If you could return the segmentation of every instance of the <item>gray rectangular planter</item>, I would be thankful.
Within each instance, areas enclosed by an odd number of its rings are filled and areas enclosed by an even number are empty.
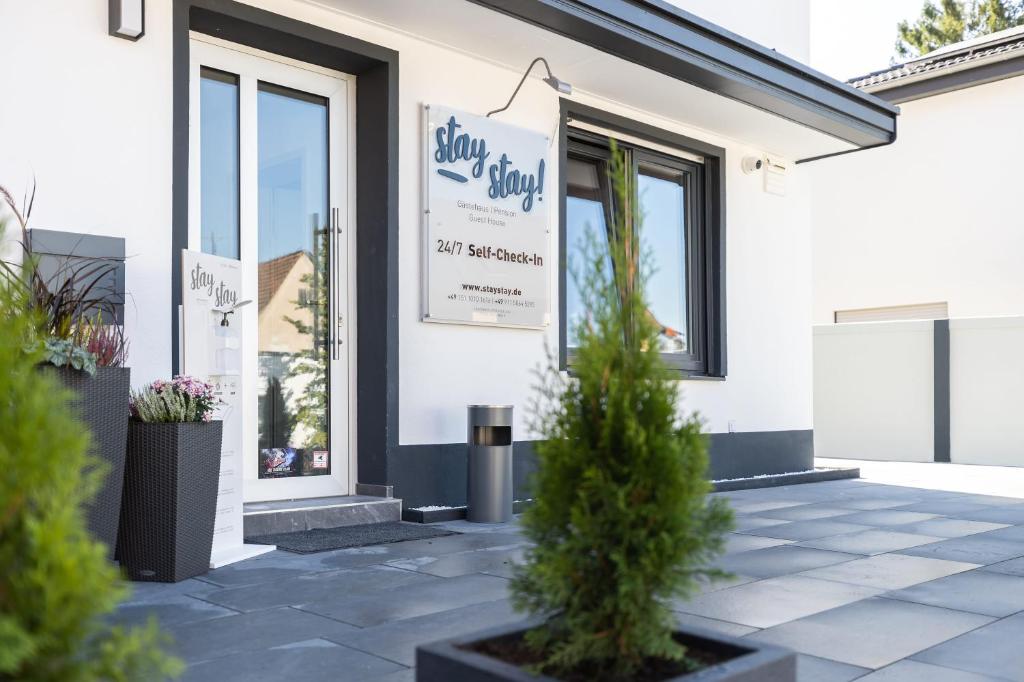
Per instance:
[[[501,682],[559,682],[556,678],[532,675],[522,668],[495,658],[461,648],[484,640],[522,633],[530,628],[531,624],[517,623],[416,647],[416,682]],[[732,637],[701,628],[687,627],[677,631],[683,640],[705,650],[735,654],[734,658],[712,667],[664,680],[670,682],[796,682],[796,654],[788,650],[758,642]]]
[[[128,444],[118,547],[118,555],[123,569],[131,580],[142,581],[175,582],[206,573],[209,569],[220,475],[222,422],[146,423],[130,421],[128,431]]]
[[[86,505],[87,526],[91,534],[106,545],[108,559],[113,559],[117,539],[121,504],[128,421],[128,403],[130,387],[130,369],[125,367],[99,367],[94,376],[69,367],[47,367],[47,371],[53,371],[65,387],[76,393],[72,408],[92,434],[91,455],[107,464],[107,473],[94,499]]]

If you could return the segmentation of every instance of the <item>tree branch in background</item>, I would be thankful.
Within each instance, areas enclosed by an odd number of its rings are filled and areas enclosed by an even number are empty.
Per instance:
[[[900,58],[911,59],[922,56],[941,47],[1024,24],[1024,0],[940,0],[939,7],[929,0],[924,3],[920,17],[913,23],[902,21],[897,25],[898,35],[895,51]]]

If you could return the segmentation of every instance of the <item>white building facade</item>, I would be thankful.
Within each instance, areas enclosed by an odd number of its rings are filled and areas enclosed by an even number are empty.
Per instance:
[[[410,506],[465,504],[466,404],[514,404],[517,497],[533,465],[525,408],[548,347],[570,371],[573,299],[566,263],[581,225],[601,226],[603,152],[611,138],[630,151],[641,181],[651,184],[651,231],[670,242],[652,310],[666,328],[666,353],[683,387],[685,410],[700,412],[711,435],[712,475],[721,479],[812,467],[812,204],[809,168],[800,161],[886,143],[895,137],[896,108],[807,69],[807,1],[789,0],[778,4],[644,1],[368,0],[151,0],[145,4],[144,35],[133,41],[109,35],[110,2],[0,1],[0,75],[11,97],[0,112],[0,182],[16,193],[36,181],[32,227],[125,240],[126,327],[135,385],[182,370],[182,251],[206,252],[237,261],[247,306],[239,309],[246,500],[261,500],[392,490]],[[543,194],[549,237],[538,248],[545,314],[537,324],[437,323],[426,314],[431,295],[429,209],[436,180],[428,107],[464,112],[463,132],[485,125],[547,139]],[[507,111],[482,117],[505,103],[533,58],[541,56],[572,94],[551,90],[538,64]],[[307,459],[303,467],[265,476],[291,448]],[[304,359],[319,365],[323,374],[287,383]],[[743,159],[769,160],[772,171],[743,172]],[[861,155],[845,155],[823,162],[840,169]],[[512,210],[503,200],[485,204],[486,212]],[[303,315],[279,314],[289,300]],[[730,30],[777,48],[770,51]]]

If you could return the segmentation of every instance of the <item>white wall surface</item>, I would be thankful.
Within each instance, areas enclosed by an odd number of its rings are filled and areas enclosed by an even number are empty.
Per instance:
[[[814,326],[814,443],[816,456],[868,460],[933,461],[934,432],[933,427],[933,321],[913,321],[909,322],[881,322],[818,326]]]
[[[950,320],[951,459],[953,463],[1024,466],[1024,317]]]
[[[19,199],[36,178],[37,194],[30,227],[122,237],[126,238],[126,280],[130,299],[125,308],[126,330],[131,340],[129,357],[134,385],[169,374],[171,368],[170,267],[171,213],[171,88],[170,1],[147,2],[147,35],[138,43],[109,37],[106,0],[40,0],[31,2],[0,0],[0,82],[3,86],[3,102],[0,106],[0,182]]]
[[[1022,168],[1024,161],[1024,128],[1019,122],[1024,105],[1024,76],[901,104],[897,141],[890,146],[803,165],[813,184],[814,260],[814,322],[831,323],[834,310],[947,301],[951,318],[1024,315],[1024,268],[1020,267],[1024,244],[1024,212],[1020,207]]]
[[[106,0],[16,2],[0,0],[0,82],[17,98],[0,109],[0,181],[19,191],[35,175],[39,183],[35,226],[127,237],[129,260],[126,283],[136,303],[127,313],[134,384],[170,372],[171,94],[170,2],[147,2],[146,36],[136,44],[107,36]],[[547,332],[428,324],[420,321],[422,103],[434,102],[481,113],[505,102],[521,72],[311,3],[288,0],[258,0],[252,4],[399,51],[400,55],[400,321],[400,443],[405,444],[463,441],[466,403],[512,402],[518,409],[516,438],[528,437],[523,413],[534,382],[531,372],[544,358],[545,341],[557,349],[557,268],[551,268],[553,323]],[[615,82],[604,92],[577,96],[579,101],[727,148],[727,215],[728,381],[686,381],[685,406],[703,413],[709,431],[722,432],[732,420],[737,431],[808,429],[812,427],[811,302],[811,223],[809,189],[804,166],[790,168],[786,197],[763,194],[760,177],[741,174],[738,160],[758,148],[688,127],[685,120],[661,119],[620,104]],[[503,120],[554,134],[558,119],[558,100],[547,86],[532,78]],[[733,18],[752,30],[770,15],[767,9],[751,15],[735,10]],[[727,18],[710,3],[686,3],[715,21]],[[806,13],[784,27],[798,35]],[[752,129],[749,145],[768,144]],[[551,150],[551,177],[556,177],[557,153]],[[557,263],[557,241],[553,239],[550,263]],[[793,8],[806,8],[806,0],[793,1]],[[438,78],[440,72],[458,74],[457,78]]]

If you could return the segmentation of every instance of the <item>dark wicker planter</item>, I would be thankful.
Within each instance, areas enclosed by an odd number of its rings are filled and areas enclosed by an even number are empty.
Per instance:
[[[53,371],[64,385],[76,393],[75,409],[92,434],[92,454],[109,465],[106,477],[92,502],[86,506],[87,525],[90,532],[108,547],[108,559],[113,559],[118,535],[118,527],[121,504],[128,421],[128,403],[130,387],[130,369],[123,367],[100,367],[94,376],[68,367],[58,368],[45,365],[47,371]]]
[[[530,625],[519,623],[416,647],[416,682],[449,682],[455,680],[462,682],[559,682],[553,677],[532,675],[521,667],[463,648],[476,642],[519,634],[526,631]],[[687,627],[677,633],[690,646],[735,657],[720,664],[688,674],[666,679],[663,682],[788,682],[796,682],[796,654],[788,650],[754,641],[736,638],[700,628]]]
[[[130,421],[128,431],[128,445],[118,551],[121,564],[130,579],[140,581],[176,582],[208,572],[209,568],[220,475],[222,422],[197,423],[144,423]]]

